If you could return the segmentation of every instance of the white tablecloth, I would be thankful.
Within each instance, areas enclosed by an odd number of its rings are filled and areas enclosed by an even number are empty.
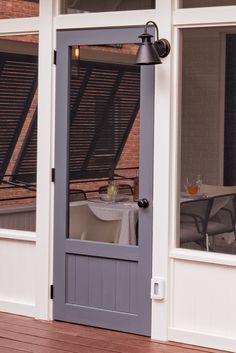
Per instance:
[[[138,219],[138,208],[137,203],[131,202],[130,201],[124,202],[118,202],[110,203],[98,200],[88,201],[89,206],[94,213],[96,215],[100,218],[106,220],[117,220],[117,219],[121,220],[121,227],[119,239],[119,245],[136,245],[136,226]]]

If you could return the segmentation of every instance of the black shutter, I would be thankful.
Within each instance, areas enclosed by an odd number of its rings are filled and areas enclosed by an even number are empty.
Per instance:
[[[71,117],[70,140],[70,180],[98,177],[107,177],[116,166],[134,121],[139,109],[140,83],[139,67],[128,65],[123,65],[81,61],[78,67],[73,65],[71,75]]]
[[[71,98],[71,105],[70,109],[71,119],[71,123],[69,139],[70,157],[69,162],[70,180],[90,179],[91,178],[108,177],[115,167],[118,161],[134,121],[139,109],[140,76],[138,67],[126,65],[114,65],[95,62],[86,62],[81,61],[78,66],[77,64],[72,67],[70,92]],[[14,182],[20,181],[28,183],[36,181],[37,141],[37,115],[36,113],[23,146],[14,171]]]
[[[6,171],[20,133],[36,90],[37,86],[37,78],[38,72],[37,57],[35,56],[4,53],[0,53],[0,171],[0,178],[2,179]]]
[[[37,159],[37,108],[34,114],[26,136],[17,159],[13,173],[12,181],[16,183],[20,182],[29,184],[36,183]]]
[[[236,34],[226,34],[226,61],[225,84],[225,118],[224,141],[224,185],[236,185],[236,71],[235,67],[236,47]]]

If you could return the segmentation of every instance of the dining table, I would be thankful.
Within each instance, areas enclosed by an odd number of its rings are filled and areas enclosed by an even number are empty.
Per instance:
[[[117,201],[106,201],[99,199],[92,199],[87,201],[88,205],[95,215],[101,219],[106,220],[121,220],[121,225],[118,243],[120,245],[137,245],[137,240],[136,227],[138,220],[139,208],[136,202],[133,202],[132,197],[128,197]]]
[[[121,197],[116,201],[112,201],[105,199],[97,198],[80,201],[74,201],[70,203],[71,207],[80,205],[87,204],[94,214],[99,218],[103,220],[120,220],[121,225],[119,234],[118,243],[120,245],[137,245],[137,225],[139,213],[139,208],[136,201],[135,203],[132,196],[128,196],[126,197]]]

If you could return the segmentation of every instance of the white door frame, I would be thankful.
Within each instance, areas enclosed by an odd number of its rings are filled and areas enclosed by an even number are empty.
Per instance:
[[[155,300],[152,306],[152,339],[168,340],[168,320],[167,281],[169,268],[168,255],[169,251],[168,244],[167,230],[169,226],[168,220],[170,204],[169,197],[169,162],[168,158],[169,154],[170,138],[169,134],[170,126],[170,104],[171,84],[170,80],[171,70],[171,61],[170,56],[163,60],[163,64],[158,66],[156,70],[156,93],[157,91],[155,102],[155,122],[154,137],[155,141],[154,148],[154,178],[156,182],[154,184],[154,194],[153,207],[154,211],[153,256],[153,277],[160,276],[166,281],[166,297],[164,301],[159,302]],[[86,28],[90,27],[91,22],[94,28],[105,28],[120,26],[120,27],[144,25],[149,20],[155,21],[158,24],[160,36],[165,38],[171,41],[171,24],[172,2],[164,0],[156,0],[156,10],[131,11],[123,12],[112,12],[92,14],[59,15],[54,18],[54,30],[61,29]],[[161,162],[162,168],[158,168]],[[165,150],[165,154],[160,152]],[[161,184],[161,188],[156,186]],[[160,216],[155,218],[155,214]]]

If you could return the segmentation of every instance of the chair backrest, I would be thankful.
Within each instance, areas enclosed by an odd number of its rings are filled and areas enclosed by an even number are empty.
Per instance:
[[[119,194],[132,195],[133,193],[132,187],[128,184],[119,184]],[[104,195],[107,191],[107,185],[103,186],[102,185],[99,189],[99,193],[104,193]]]
[[[187,201],[182,202],[180,206],[180,222],[195,222],[199,228],[200,232],[204,234],[206,231],[208,220],[209,215],[211,210],[213,199],[211,198],[201,198],[203,199],[198,199]]]
[[[236,193],[236,186],[226,186],[218,185],[202,184],[200,189],[200,193],[202,194],[206,194],[209,196],[214,196],[221,195],[225,194]]]
[[[96,216],[92,211],[87,204],[70,206],[70,220],[69,237],[75,239],[88,240],[93,241],[113,243],[117,243],[119,240],[119,236],[121,221],[119,220],[103,220]]]
[[[213,197],[213,202],[212,207],[210,213],[210,217],[213,217],[223,208],[230,210],[232,213],[233,214],[235,213],[234,208],[234,204],[235,194],[226,194],[228,195],[222,194],[224,195],[218,195]]]
[[[209,220],[207,230],[208,235],[215,235],[225,233],[229,233],[233,232],[236,236],[235,226],[236,218],[235,206],[235,202],[236,194],[230,194],[226,195],[220,195],[213,197],[213,202],[211,210],[209,217]]]
[[[87,198],[86,194],[83,190],[79,189],[70,189],[70,197],[69,195],[70,201],[78,201],[87,200]]]

